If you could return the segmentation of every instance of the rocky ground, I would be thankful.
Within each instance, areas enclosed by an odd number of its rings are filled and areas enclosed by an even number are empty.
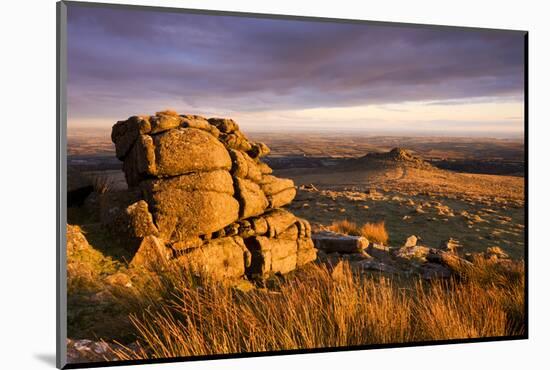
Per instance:
[[[459,240],[465,252],[481,252],[492,246],[499,246],[514,258],[522,259],[524,255],[524,183],[521,177],[456,173],[439,169],[413,159],[402,158],[398,160],[391,158],[381,159],[354,160],[347,168],[335,169],[319,168],[298,171],[294,169],[275,171],[277,175],[290,177],[299,185],[296,200],[288,207],[296,214],[309,220],[316,231],[336,221],[345,219],[359,223],[384,221],[389,232],[391,245],[399,245],[410,235],[417,235],[423,243],[431,247],[437,247],[450,237]]]

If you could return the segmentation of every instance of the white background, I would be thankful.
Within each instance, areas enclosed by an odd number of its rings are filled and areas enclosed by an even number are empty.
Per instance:
[[[55,2],[51,0],[2,1],[1,21],[0,94],[2,111],[0,117],[0,188],[0,285],[0,368],[21,369],[53,368],[55,355],[55,54]],[[251,0],[144,1],[126,0],[136,4],[344,18],[530,30],[530,136],[529,164],[530,220],[530,340],[524,341],[453,345],[306,355],[301,355],[157,365],[141,365],[139,369],[205,369],[236,368],[244,370],[308,368],[315,369],[372,368],[440,369],[489,368],[493,369],[548,368],[549,332],[550,316],[548,274],[550,242],[547,237],[549,207],[547,193],[549,162],[548,154],[550,95],[549,81],[550,49],[548,12],[543,1],[468,0],[440,1],[409,0],[359,1],[340,0],[327,2],[290,0],[255,1]]]

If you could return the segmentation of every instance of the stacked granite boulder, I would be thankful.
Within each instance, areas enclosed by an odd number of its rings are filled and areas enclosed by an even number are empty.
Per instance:
[[[291,202],[297,194],[293,181],[273,176],[271,168],[260,159],[270,152],[266,144],[250,142],[232,119],[208,118],[192,115],[180,115],[169,110],[150,116],[135,116],[115,124],[112,129],[112,139],[116,147],[116,156],[123,161],[123,168],[130,193],[135,195],[134,202],[110,219],[108,223],[121,226],[134,239],[157,238],[177,260],[205,271],[211,275],[222,279],[247,275],[252,278],[262,278],[273,273],[286,273],[315,259],[316,253],[311,237],[311,230],[308,222],[281,208]]]

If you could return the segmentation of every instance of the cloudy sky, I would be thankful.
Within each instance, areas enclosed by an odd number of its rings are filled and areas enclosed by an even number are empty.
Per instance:
[[[68,100],[69,128],[94,126],[109,129],[115,121],[137,114],[149,114],[168,108],[187,113],[235,118],[247,131],[294,130],[328,130],[397,133],[468,135],[515,135],[523,131],[523,37],[522,33],[447,29],[427,29],[406,27],[233,17],[70,6],[68,12]]]

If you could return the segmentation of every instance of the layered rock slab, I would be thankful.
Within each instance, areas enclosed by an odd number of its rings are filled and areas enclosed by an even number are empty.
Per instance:
[[[266,144],[250,142],[234,120],[222,118],[206,118],[194,115],[179,115],[172,111],[163,111],[151,116],[134,116],[113,126],[112,139],[115,144],[117,157],[124,162],[123,168],[129,189],[140,194],[135,201],[120,210],[127,228],[135,224],[140,230],[133,234],[144,238],[150,235],[156,237],[174,252],[176,260],[221,279],[244,276],[263,277],[272,273],[285,273],[316,259],[316,250],[311,239],[311,228],[306,220],[298,219],[291,213],[281,208],[290,203],[296,194],[293,180],[273,177],[271,168],[260,159],[270,152]],[[155,244],[150,240],[144,246]],[[149,234],[142,232],[150,228]]]
[[[179,128],[166,131],[156,135],[139,135],[124,162],[124,172],[129,186],[136,186],[142,180],[152,176],[161,178],[197,172],[205,172],[223,169],[228,171],[231,167],[231,159],[224,145],[211,134],[202,130],[194,128]]]
[[[234,237],[227,237],[215,239],[208,242],[199,248],[188,249],[188,251],[177,258],[177,262],[190,268],[191,270],[199,272],[218,280],[224,280],[244,276],[246,269],[250,264],[250,254],[241,237],[236,236]]]
[[[327,253],[359,253],[366,249],[369,245],[369,241],[365,238],[361,236],[356,236],[336,233],[329,231],[325,231],[314,234],[313,241],[317,249],[322,250]]]
[[[191,236],[196,236],[211,233],[237,220],[239,216],[239,202],[233,197],[234,191],[232,179],[228,171],[219,170],[210,172],[201,172],[165,179],[152,179],[141,181],[140,187],[146,200],[150,205],[161,237],[168,241],[175,241],[185,239]]]

